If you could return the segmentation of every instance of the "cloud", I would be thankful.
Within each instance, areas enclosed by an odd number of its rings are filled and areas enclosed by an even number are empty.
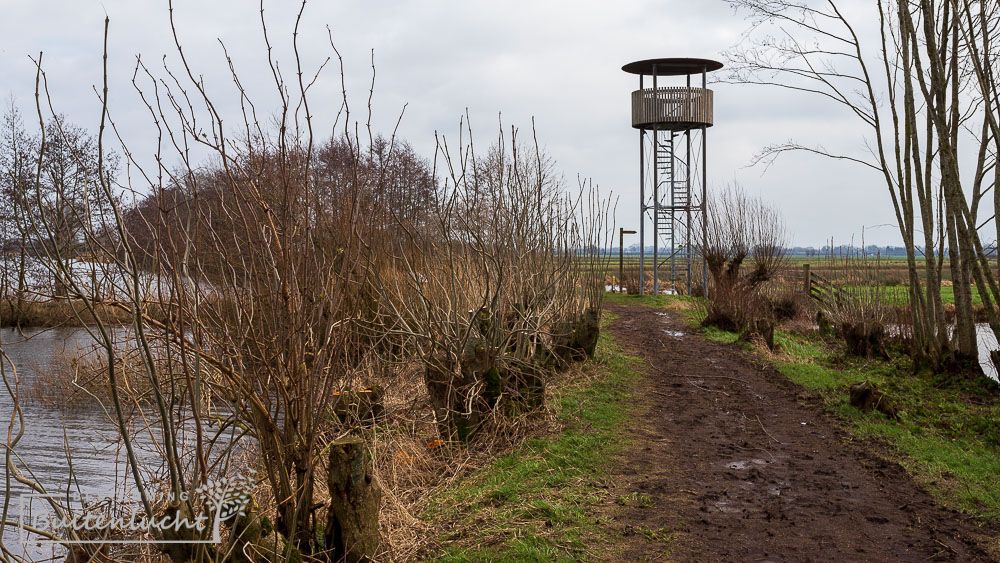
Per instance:
[[[638,176],[637,135],[629,123],[629,93],[637,86],[635,77],[619,70],[622,64],[642,58],[673,56],[717,57],[737,41],[747,24],[722,1],[556,1],[460,2],[437,0],[385,2],[347,0],[307,4],[298,45],[307,69],[314,69],[333,53],[328,42],[326,25],[344,58],[354,118],[365,120],[373,48],[377,68],[373,125],[388,134],[407,103],[399,133],[425,154],[433,152],[435,131],[456,137],[459,119],[467,107],[481,144],[494,139],[498,114],[527,133],[535,116],[540,140],[571,181],[579,173],[618,195],[618,223],[629,228],[638,222]],[[736,181],[781,208],[797,244],[820,244],[830,236],[844,241],[867,225],[895,222],[881,179],[858,167],[807,156],[784,156],[765,174],[745,167],[761,146],[794,138],[808,144],[829,144],[863,151],[862,129],[835,107],[810,97],[756,87],[716,84],[716,126],[710,130],[710,186]],[[136,54],[162,75],[162,56],[179,72],[165,2],[68,0],[61,2],[9,2],[0,29],[0,77],[22,106],[32,111],[34,68],[28,56],[43,51],[55,108],[77,123],[96,130],[100,107],[91,86],[100,82],[103,18],[111,17],[110,58],[113,118],[141,159],[155,152],[152,121],[131,86]],[[239,99],[226,67],[219,40],[223,40],[246,86],[264,114],[279,108],[255,4],[236,0],[214,1],[177,0],[174,7],[181,40],[195,74],[202,77],[229,119],[239,116]],[[275,54],[286,79],[294,79],[291,39],[297,4],[267,0],[264,11]],[[340,83],[335,59],[312,93],[318,131],[328,131],[340,105]],[[886,245],[899,239],[896,231],[883,228],[869,235],[869,242]]]

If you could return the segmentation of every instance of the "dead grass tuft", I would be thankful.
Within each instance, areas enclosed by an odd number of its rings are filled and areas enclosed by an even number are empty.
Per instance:
[[[494,411],[469,447],[438,440],[437,428],[429,407],[430,401],[422,380],[422,370],[416,364],[406,369],[398,384],[393,386],[386,396],[387,426],[368,435],[374,458],[376,477],[383,490],[380,527],[387,544],[386,558],[393,561],[414,560],[440,547],[433,544],[434,529],[422,516],[430,501],[456,481],[495,462],[497,457],[513,451],[529,437],[549,434],[558,430],[555,412],[549,403],[540,411],[513,417]],[[585,371],[575,366],[569,371],[554,378],[550,385],[561,385],[563,378],[579,378]]]
[[[41,327],[80,326],[94,324],[94,316],[88,312],[82,303],[69,299],[32,300],[25,301],[19,304],[15,300],[5,299],[0,302],[0,326]],[[103,322],[114,324],[127,324],[130,320],[130,315],[127,310],[108,303],[95,303],[96,312]]]

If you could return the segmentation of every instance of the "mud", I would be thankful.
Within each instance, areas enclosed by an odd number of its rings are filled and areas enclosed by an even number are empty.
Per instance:
[[[880,445],[855,441],[814,399],[769,367],[755,365],[740,348],[709,342],[686,327],[679,314],[614,305],[607,308],[619,316],[609,329],[626,352],[646,360],[647,383],[640,415],[630,425],[636,440],[613,475],[616,493],[649,496],[618,508],[612,524],[624,543],[621,560],[738,561],[966,561],[995,560],[987,550],[1000,530],[994,523],[982,524],[940,505],[897,464],[882,458]],[[683,332],[683,339],[672,336],[670,332]]]

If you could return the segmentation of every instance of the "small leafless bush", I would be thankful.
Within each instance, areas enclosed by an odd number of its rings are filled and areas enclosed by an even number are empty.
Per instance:
[[[467,443],[491,421],[512,420],[543,405],[546,382],[554,369],[593,355],[598,335],[608,257],[608,202],[583,182],[577,195],[570,195],[538,147],[520,144],[515,129],[507,140],[502,133],[483,158],[476,155],[471,139],[472,131],[464,122],[470,141],[454,149],[441,138],[437,157],[446,173],[427,214],[429,218],[423,229],[400,223],[408,237],[395,242],[393,258],[374,275],[388,283],[378,285],[385,314],[381,320],[424,365],[426,385],[442,441]]]
[[[830,260],[839,261],[839,284],[834,286],[831,294],[824,299],[821,311],[843,338],[850,354],[867,358],[881,357],[889,358],[885,345],[893,330],[901,330],[900,318],[894,314],[894,309],[888,297],[886,286],[882,282],[882,263],[880,258],[868,256],[862,249]]]
[[[802,315],[805,309],[801,297],[793,292],[787,290],[776,294],[770,298],[771,305],[774,317],[778,322],[782,322],[797,319]]]
[[[704,325],[739,333],[743,339],[759,334],[773,347],[773,334],[776,317],[765,290],[767,284],[786,263],[786,235],[784,225],[779,213],[758,199],[750,197],[737,186],[732,186],[714,195],[707,203],[708,215],[706,230],[697,237],[711,279],[710,296],[702,321]]]
[[[904,272],[890,269],[888,269],[881,275],[881,282],[888,287],[902,286],[906,284],[906,280],[904,277]]]

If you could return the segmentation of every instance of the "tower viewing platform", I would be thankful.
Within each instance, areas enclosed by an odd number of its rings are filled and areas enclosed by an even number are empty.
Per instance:
[[[669,131],[680,131],[712,126],[714,121],[713,102],[713,92],[702,84],[701,88],[691,86],[689,77],[686,86],[657,87],[656,77],[667,76],[690,76],[696,74],[704,76],[708,73],[723,68],[721,63],[706,59],[684,58],[661,58],[632,62],[622,67],[623,71],[641,76],[653,76],[653,88],[642,88],[632,92],[632,127],[639,129],[655,129]]]

